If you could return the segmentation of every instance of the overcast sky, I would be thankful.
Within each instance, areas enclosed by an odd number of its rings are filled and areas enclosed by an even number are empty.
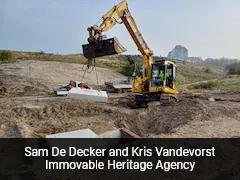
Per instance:
[[[179,44],[185,46],[189,51],[189,56],[214,57],[219,57],[240,58],[240,0],[140,0],[128,0],[129,5],[129,9],[145,39],[153,51],[155,55],[167,56],[168,52],[172,50],[174,46]],[[82,44],[87,43],[88,32],[87,27],[94,24],[113,6],[121,1],[119,0],[0,0],[0,49],[9,49],[27,51],[42,51],[63,54],[82,53]],[[140,54],[123,24],[116,26],[107,33],[108,37],[116,36],[119,40],[127,49],[127,54]]]

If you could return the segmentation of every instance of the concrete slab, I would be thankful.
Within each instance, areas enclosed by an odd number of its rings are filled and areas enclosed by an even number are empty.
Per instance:
[[[117,130],[108,131],[103,133],[99,135],[101,138],[121,138],[121,132],[118,128]]]
[[[70,98],[79,99],[84,99],[88,100],[97,101],[107,102],[108,98],[107,92],[105,91],[101,91],[90,89],[73,88],[68,92],[68,95],[66,95]]]
[[[72,131],[68,132],[54,134],[48,135],[47,134],[46,138],[99,138],[99,137],[96,133],[89,129],[83,129],[81,130]]]
[[[68,91],[56,91],[57,95],[60,96],[67,95],[68,93]]]
[[[114,88],[119,89],[123,89],[121,88],[126,89],[131,89],[132,87],[132,85],[131,84],[127,85],[129,84],[114,84],[114,86],[113,84]]]
[[[59,155],[54,157],[55,159],[67,161],[67,160],[71,160],[72,157],[69,156],[70,146],[71,148],[80,149],[87,149],[91,148],[95,149],[108,148],[108,144],[104,141],[105,140],[96,134],[96,133],[89,129],[81,129],[83,130],[79,130],[61,133],[54,134],[46,136],[48,145],[51,152],[53,149],[51,148],[56,147],[57,147],[60,149],[65,149],[66,151],[66,156],[61,156]],[[87,138],[91,138],[88,140],[78,141],[82,138],[84,139]],[[68,138],[67,140],[63,140],[64,138]],[[98,138],[98,140],[93,140],[96,138]],[[74,157],[74,160],[76,160],[76,157]]]

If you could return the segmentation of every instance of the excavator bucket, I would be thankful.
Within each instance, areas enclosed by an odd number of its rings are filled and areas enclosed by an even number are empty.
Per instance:
[[[126,49],[121,45],[116,37],[115,37],[113,38],[112,38],[104,40],[98,42],[94,42],[89,44],[82,45],[83,49],[83,53],[86,58],[88,59],[97,58],[95,57],[100,57],[108,55],[112,55],[122,53],[126,51]]]

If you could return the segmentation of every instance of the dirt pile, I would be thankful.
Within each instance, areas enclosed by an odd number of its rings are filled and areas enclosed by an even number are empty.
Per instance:
[[[14,101],[9,104],[1,104],[0,107],[2,110],[0,114],[1,137],[30,137],[41,137],[50,134],[69,131],[87,128],[91,128],[94,132],[101,133],[113,129],[114,122],[109,116],[112,112],[112,109],[102,108],[98,105],[86,102],[82,102],[77,100],[67,99],[58,99],[56,100],[50,100],[28,101],[24,102],[20,101]]]
[[[179,99],[180,101],[171,106],[154,105],[148,108],[142,109],[130,109],[118,104],[114,102],[105,103],[91,102],[65,98],[45,98],[30,97],[26,98],[10,98],[8,101],[4,98],[0,98],[0,106],[1,110],[0,115],[0,137],[43,137],[49,134],[64,132],[81,129],[89,128],[98,133],[102,133],[111,130],[115,127],[119,128],[124,127],[143,137],[193,137],[226,137],[239,136],[240,120],[240,103],[229,101],[216,101],[212,102],[208,100],[196,98],[197,97]],[[121,100],[123,97],[119,97]]]
[[[172,106],[167,106],[155,105],[151,107],[146,110],[139,111],[135,111],[131,117],[124,117],[127,119],[118,119],[118,126],[122,127],[123,126],[142,136],[150,136],[154,134],[168,133],[172,133],[176,127],[186,124],[194,120],[200,120],[207,119],[211,117],[211,115],[206,106],[198,100],[184,99],[176,103]]]
[[[235,131],[239,127],[240,129],[240,123],[239,119],[240,113],[235,113],[240,111],[240,105],[238,102],[234,107],[231,102],[211,102],[208,100],[202,98],[200,99],[193,96],[182,98],[176,103],[171,106],[167,106],[155,105],[147,109],[143,110],[135,110],[131,116],[125,115],[120,116],[116,117],[116,125],[119,127],[124,127],[130,130],[143,137],[154,137],[160,134],[170,134],[175,133],[178,128],[188,125],[188,128],[191,128],[191,124],[195,124],[199,123],[206,124],[209,128],[213,126],[212,131],[212,135],[218,134],[219,131],[215,128],[214,129],[214,124],[219,126],[220,129],[222,125],[226,127],[223,131],[230,132],[233,134],[240,134]],[[198,132],[197,128],[203,128],[199,125],[195,130],[195,134],[199,137],[202,132]],[[222,119],[228,119],[228,124],[222,122]],[[187,130],[180,135],[186,136]],[[227,136],[226,134],[223,136]]]
[[[14,75],[6,75],[0,71],[0,97],[4,97],[2,98],[9,97],[29,96],[46,95],[53,95],[53,93],[51,89],[43,83],[39,82],[27,77],[23,77]]]

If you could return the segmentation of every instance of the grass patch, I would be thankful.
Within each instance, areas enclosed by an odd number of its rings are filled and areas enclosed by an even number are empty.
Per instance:
[[[7,60],[7,62],[11,60],[12,56],[12,53],[9,51],[1,51],[0,54],[0,61],[2,62],[6,62]]]
[[[206,73],[211,73],[213,71],[209,68],[203,68],[203,71]]]
[[[215,81],[210,81],[199,83],[193,84],[188,88],[191,89],[204,89],[209,90],[218,89],[219,87],[219,81],[217,80],[213,80]]]
[[[221,90],[226,90],[235,89],[239,89],[240,91],[240,76],[234,76],[236,77],[231,76],[221,81],[219,85]]]

